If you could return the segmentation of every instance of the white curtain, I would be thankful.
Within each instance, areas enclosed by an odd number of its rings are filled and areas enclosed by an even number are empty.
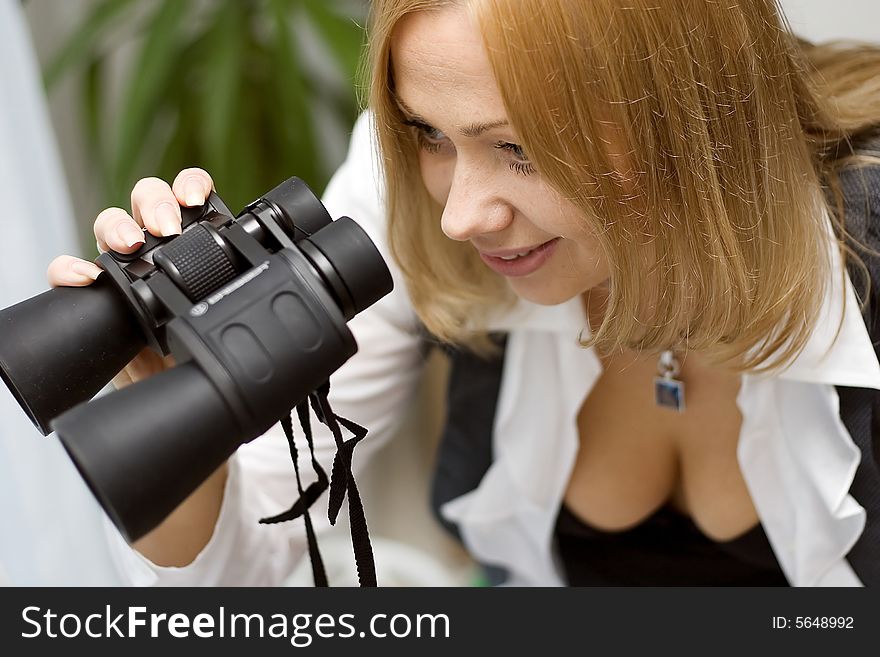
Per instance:
[[[40,74],[19,0],[0,0],[0,191],[0,309],[48,289],[44,271],[53,257],[62,253],[77,253],[72,213],[48,115]],[[0,384],[0,582],[16,585],[111,585],[117,582],[103,543],[100,510],[55,437],[44,437],[34,428],[7,389]]]

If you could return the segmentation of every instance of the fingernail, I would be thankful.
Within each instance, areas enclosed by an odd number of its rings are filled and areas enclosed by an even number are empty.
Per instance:
[[[181,233],[181,221],[175,210],[170,203],[161,203],[154,209],[154,216],[162,234],[168,236]]]
[[[70,270],[76,274],[88,277],[94,280],[98,277],[102,270],[95,264],[83,261],[74,261],[70,266]]]
[[[187,205],[191,207],[204,204],[205,200],[205,194],[203,185],[197,179],[191,179],[184,184],[184,199]]]
[[[125,222],[118,227],[116,232],[119,237],[128,247],[132,247],[137,244],[145,242],[142,231],[137,227],[131,223]]]

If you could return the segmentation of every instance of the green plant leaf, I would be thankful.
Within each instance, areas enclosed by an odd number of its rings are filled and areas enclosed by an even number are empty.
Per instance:
[[[125,10],[132,4],[134,0],[105,0],[95,5],[90,13],[44,68],[43,77],[45,87],[50,90],[70,66],[82,65],[86,61],[91,60],[95,45],[102,33],[106,32],[116,18],[121,17]]]
[[[234,117],[234,129],[230,131],[226,143],[229,155],[227,166],[228,175],[216,181],[218,190],[233,211],[237,211],[260,194],[274,186],[274,179],[278,174],[278,160],[271,149],[265,148],[267,127],[263,113],[264,105],[260,103],[252,103],[245,102],[237,105]],[[261,90],[255,80],[248,80],[243,90],[248,98]]]
[[[229,147],[231,134],[242,127],[235,124],[239,103],[259,100],[243,98],[242,89],[244,55],[249,42],[250,9],[248,4],[233,0],[219,3],[211,25],[205,32],[202,62],[199,69],[202,79],[198,80],[201,90],[195,109],[201,113],[197,129],[206,164],[211,167],[212,175],[221,180],[228,178],[234,165]]]
[[[179,54],[181,50],[180,36],[183,18],[192,4],[181,0],[165,0],[154,14],[147,37],[140,51],[137,64],[130,73],[118,122],[118,130],[112,167],[111,190],[117,198],[121,197],[134,181],[133,173],[137,168],[141,155],[151,150],[151,145],[147,140],[155,117],[163,103],[163,93],[166,89],[170,78],[179,64]]]
[[[196,101],[199,95],[199,89],[194,90],[188,75],[180,75],[171,77],[166,96],[169,100],[166,105],[167,118],[171,126],[157,163],[157,175],[165,180],[170,181],[185,167],[203,165],[198,137],[201,115]],[[180,61],[197,62],[201,52],[202,40],[195,39],[186,44],[180,54]]]
[[[105,69],[103,57],[95,55],[91,58],[86,67],[84,77],[84,84],[82,92],[82,107],[81,120],[93,160],[100,169],[100,181],[106,185],[108,164],[103,133],[105,123],[104,118],[104,81]],[[104,189],[102,193],[106,195],[108,190]]]
[[[290,27],[290,4],[281,0],[270,0],[274,22],[274,38],[271,43],[271,68],[274,84],[272,90],[278,103],[269,107],[279,134],[283,135],[286,142],[285,146],[289,151],[281,153],[281,162],[294,160],[300,170],[294,172],[311,186],[318,188],[323,182],[324,175],[320,171],[313,134],[313,124],[308,104],[309,90],[305,82],[301,65],[292,46]]]

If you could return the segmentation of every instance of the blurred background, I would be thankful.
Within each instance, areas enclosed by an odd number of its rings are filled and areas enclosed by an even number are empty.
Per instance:
[[[368,6],[367,0],[28,0],[23,4],[50,101],[51,111],[85,244],[92,242],[90,217],[108,204],[128,207],[130,186],[139,178],[152,174],[171,180],[179,169],[197,164],[210,171],[229,206],[235,211],[293,172],[319,191],[345,155],[348,130],[357,115],[356,75]]]
[[[200,166],[210,171],[224,199],[234,211],[290,175],[298,175],[320,192],[343,157],[358,107],[358,64],[369,0],[0,0],[0,168],[0,193],[7,218],[0,244],[0,309],[46,289],[45,266],[59,253],[96,257],[92,223],[99,210],[112,204],[128,208],[130,187],[139,178],[154,174],[169,180],[183,167]],[[101,513],[56,440],[40,437],[3,386],[0,400],[0,582],[21,585],[111,585],[119,582],[104,548]],[[377,457],[362,484],[365,506],[377,544],[380,578],[383,559],[396,568],[388,584],[477,584],[475,570],[463,552],[435,524],[428,510],[428,480],[443,412],[444,364],[438,357],[430,362],[417,403],[400,434]],[[842,38],[880,42],[880,4],[875,0],[782,0],[781,4],[794,31],[813,41]],[[325,550],[332,581],[335,559],[350,560],[350,547],[343,536]],[[311,584],[308,568],[292,576],[293,583]]]

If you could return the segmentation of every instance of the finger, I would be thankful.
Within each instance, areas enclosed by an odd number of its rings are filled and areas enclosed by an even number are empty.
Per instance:
[[[181,233],[181,219],[180,206],[170,186],[164,181],[158,178],[152,177],[139,180],[135,185],[131,193],[132,215],[135,221],[144,225],[151,234],[158,236],[176,235]]]
[[[132,384],[133,382],[132,378],[128,372],[124,369],[118,373],[111,381],[114,387],[118,390]]]
[[[172,367],[176,364],[175,359],[170,355],[163,357],[146,347],[131,361],[127,364],[125,368],[114,377],[113,382],[116,387],[120,388],[131,383],[145,379]]]
[[[102,270],[94,263],[68,255],[61,255],[54,259],[47,268],[47,277],[51,287],[66,286],[86,286],[92,284]]]
[[[142,352],[126,366],[126,370],[133,381],[137,381],[142,380],[159,373],[169,368],[174,366],[175,362],[171,355],[164,357],[154,352],[150,348],[145,348]]]
[[[144,243],[143,228],[126,212],[120,208],[113,207],[103,210],[97,217],[94,224],[94,232],[99,252],[105,252],[109,249],[123,253],[131,252]]]
[[[176,177],[172,184],[173,191],[180,204],[189,207],[196,206],[204,204],[213,187],[213,182],[211,177],[205,170],[198,168],[189,168],[181,171]]]

